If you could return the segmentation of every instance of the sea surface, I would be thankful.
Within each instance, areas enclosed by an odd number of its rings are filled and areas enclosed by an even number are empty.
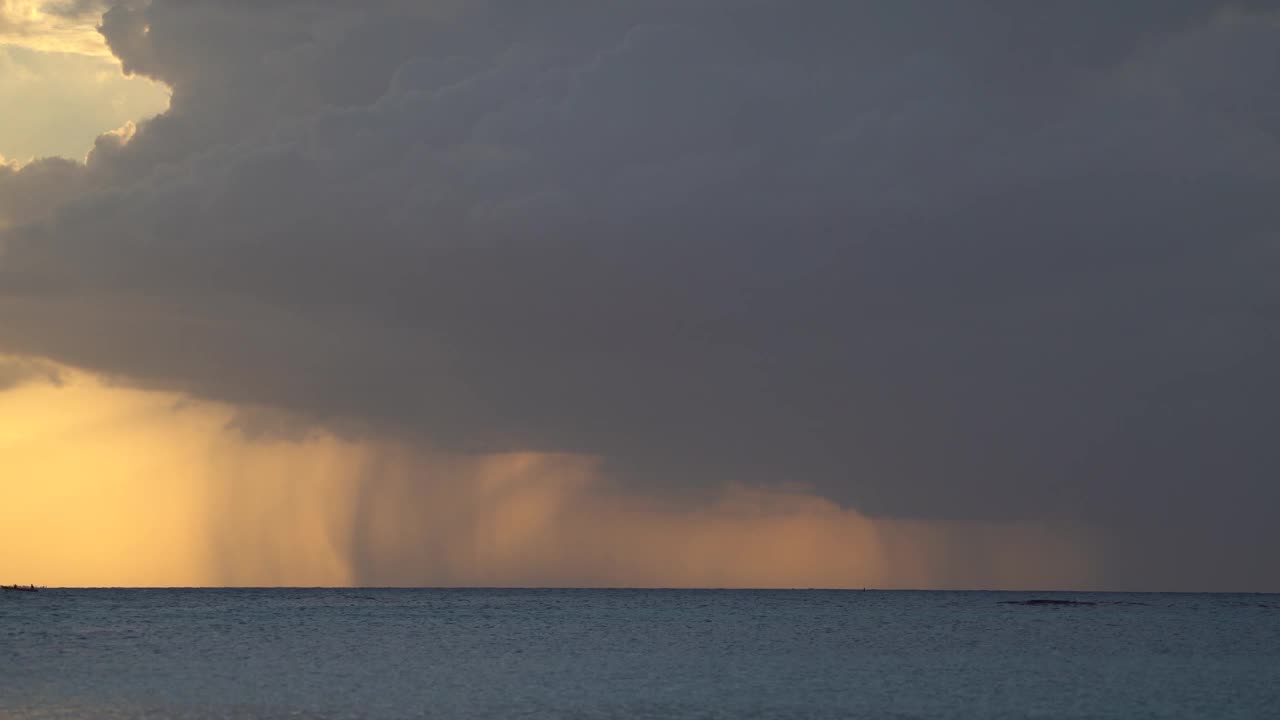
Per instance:
[[[279,718],[656,718],[1280,718],[1280,595],[1241,595],[834,591],[453,590],[51,590],[35,594],[0,593],[0,718],[15,720],[154,718],[265,720]]]

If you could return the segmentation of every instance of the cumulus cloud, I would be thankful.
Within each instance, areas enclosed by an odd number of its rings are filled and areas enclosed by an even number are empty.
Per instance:
[[[1280,37],[1272,3],[1151,2],[1134,11],[1099,2],[1049,8],[1025,3],[779,2],[444,3],[421,12],[406,4],[156,2],[113,7],[100,21],[107,43],[127,69],[171,86],[172,107],[128,138],[104,138],[84,166],[42,162],[0,172],[0,350],[41,356],[201,397],[268,406],[306,421],[419,440],[454,451],[572,453],[601,458],[601,473],[654,494],[729,483],[758,487],[797,482],[871,515],[953,521],[1051,521],[1096,528],[1110,540],[1105,582],[1166,585],[1192,569],[1207,586],[1275,584],[1264,548],[1276,545],[1279,455],[1265,431],[1277,423],[1277,252],[1280,135],[1274,87]]]

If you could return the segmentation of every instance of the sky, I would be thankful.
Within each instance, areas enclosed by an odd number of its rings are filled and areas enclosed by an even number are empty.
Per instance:
[[[990,588],[1280,591],[1280,446],[1271,439],[1280,418],[1280,203],[1280,2],[1188,0],[1068,3],[780,0],[481,2],[10,2],[0,10],[0,375],[0,581],[90,585],[491,585]]]
[[[39,157],[60,156],[83,161],[98,135],[163,111],[168,106],[168,91],[164,85],[140,76],[126,77],[96,28],[104,7],[92,2],[50,3],[33,0],[0,0],[0,108],[0,162],[26,162]]]

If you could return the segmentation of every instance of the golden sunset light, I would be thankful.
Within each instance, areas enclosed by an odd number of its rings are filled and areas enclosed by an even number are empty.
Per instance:
[[[82,161],[99,134],[160,114],[169,104],[169,91],[164,85],[148,78],[125,76],[119,60],[113,56],[97,27],[102,11],[58,13],[47,11],[52,7],[71,7],[37,0],[0,0],[0,114],[0,162],[24,163],[40,157],[61,156]]]
[[[944,587],[955,583],[952,544],[981,538],[985,567],[968,569],[990,587],[1023,587],[1072,574],[1081,584],[1089,578],[1087,548],[1030,528],[965,526],[872,520],[804,492],[727,487],[719,496],[692,508],[619,496],[601,483],[590,458],[522,453],[469,457],[423,453],[407,448],[314,435],[296,439],[248,439],[235,427],[235,411],[223,405],[187,402],[175,394],[113,387],[75,370],[60,368],[60,384],[30,383],[0,393],[0,446],[8,481],[0,485],[0,575],[62,586],[337,586],[360,585],[647,587]]]
[[[62,3],[45,0],[0,0],[0,44],[51,53],[70,53],[111,58],[111,54],[97,28],[105,4],[96,2]]]

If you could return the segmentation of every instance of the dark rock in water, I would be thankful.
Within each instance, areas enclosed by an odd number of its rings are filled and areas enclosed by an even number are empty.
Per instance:
[[[1029,606],[1095,606],[1099,603],[1090,601],[1079,601],[1059,599],[1044,599],[1032,599],[1020,601],[1001,601],[1000,604],[1020,605]]]

